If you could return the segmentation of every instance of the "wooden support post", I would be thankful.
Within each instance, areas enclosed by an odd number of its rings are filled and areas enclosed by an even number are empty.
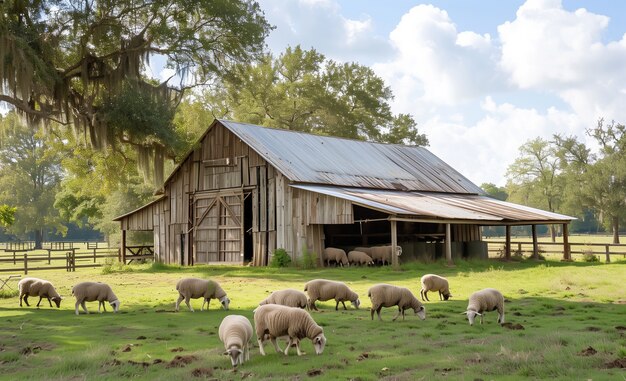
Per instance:
[[[445,243],[445,254],[447,263],[450,267],[454,265],[454,263],[452,259],[451,238],[451,226],[448,222],[448,224],[446,224]]]
[[[507,225],[505,230],[506,230],[505,252],[505,258],[508,262],[511,258],[511,226]]]
[[[571,252],[569,243],[568,230],[568,224],[566,223],[562,225],[563,229],[563,233],[562,231],[563,237],[564,255],[563,259],[566,261],[571,261]]]
[[[606,263],[610,263],[611,262],[610,257],[610,247],[607,243],[607,245],[605,245],[605,249]]]
[[[24,274],[27,275],[28,273],[28,262],[27,253],[24,253],[23,262],[24,260]]]
[[[395,220],[391,220],[393,221],[390,221],[391,225],[391,249],[392,263],[392,267],[395,269],[399,269],[399,261],[397,253],[397,247],[398,249],[397,240],[397,223]]]
[[[538,246],[537,239],[537,231],[536,226],[534,223],[532,226],[532,231],[533,251],[533,259],[538,260],[539,258]]]
[[[52,264],[51,263],[51,251],[50,249],[46,250],[48,251],[48,265]]]
[[[126,230],[122,230],[121,245],[121,255],[122,263],[125,264],[126,264]]]

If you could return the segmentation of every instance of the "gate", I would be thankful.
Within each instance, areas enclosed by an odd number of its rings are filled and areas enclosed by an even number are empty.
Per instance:
[[[243,194],[223,193],[212,193],[210,194],[196,194],[195,199],[194,222],[194,263],[203,264],[214,262],[243,262],[243,227],[242,223],[243,205]]]

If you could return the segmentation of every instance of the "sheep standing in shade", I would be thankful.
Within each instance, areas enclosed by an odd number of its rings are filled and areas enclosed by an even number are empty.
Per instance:
[[[358,251],[363,252],[370,256],[371,258],[372,254],[372,247],[356,247],[352,250],[354,251]]]
[[[376,246],[371,248],[371,254],[372,259],[376,262],[381,262],[383,265],[392,263],[392,245],[387,245],[385,246]],[[396,256],[400,256],[402,253],[402,246],[397,246]]]
[[[293,289],[286,289],[273,292],[269,297],[259,303],[259,305],[272,304],[277,304],[292,307],[303,308],[303,309],[307,307],[307,296],[303,292]]]
[[[340,266],[348,266],[349,264],[348,258],[345,251],[342,249],[329,247],[324,249],[323,253],[323,257],[326,262],[328,267],[330,265],[330,261],[334,261]]]
[[[466,314],[470,325],[473,325],[476,315],[480,316],[480,323],[483,324],[483,316],[484,312],[498,310],[498,323],[504,323],[504,297],[498,290],[491,288],[487,288],[482,290],[474,292],[469,298],[467,310],[461,314]]]
[[[347,254],[350,264],[371,265],[375,264],[374,263],[372,259],[369,255],[364,252],[354,250],[352,251],[351,251]]]
[[[76,296],[75,314],[79,316],[79,304],[88,315],[89,313],[86,307],[86,302],[98,301],[98,312],[101,313],[101,305],[105,312],[106,308],[104,302],[107,300],[114,309],[114,313],[118,312],[120,304],[121,303],[108,284],[97,282],[84,282],[76,284],[72,289],[72,295]]]
[[[427,294],[428,291],[438,291],[440,300],[448,300],[451,296],[449,289],[449,284],[446,278],[433,274],[427,274],[421,277],[421,288],[420,293],[422,300],[427,299],[425,300],[429,301]]]
[[[316,323],[308,312],[303,309],[271,304],[258,307],[254,312],[254,319],[255,327],[260,353],[265,357],[265,352],[263,346],[264,341],[269,338],[278,353],[282,352],[276,341],[277,337],[288,336],[288,342],[283,354],[288,355],[288,351],[292,344],[295,344],[298,356],[305,354],[300,349],[300,341],[304,338],[308,338],[312,341],[316,354],[322,354],[326,343],[326,339],[323,332],[323,328]]]
[[[179,292],[179,297],[176,303],[175,310],[179,311],[180,302],[184,299],[186,304],[191,312],[195,312],[194,311],[190,304],[190,299],[203,298],[203,303],[201,309],[203,312],[205,303],[207,304],[207,311],[209,307],[211,299],[217,299],[221,302],[222,306],[225,310],[228,310],[230,301],[228,298],[226,293],[216,281],[196,278],[184,278],[179,281],[176,286],[176,290]]]
[[[304,289],[308,294],[308,305],[310,310],[319,310],[315,305],[316,300],[327,301],[333,298],[336,302],[336,310],[338,310],[338,305],[341,301],[345,311],[347,309],[344,301],[350,301],[353,306],[358,309],[360,305],[360,301],[357,294],[350,289],[345,283],[322,279],[315,279],[306,283]]]
[[[224,354],[230,356],[231,362],[233,367],[242,364],[250,359],[250,343],[253,333],[251,322],[246,317],[239,315],[227,315],[222,321],[219,327],[218,333],[220,339],[224,344],[226,351]]]
[[[395,321],[401,314],[404,321],[405,309],[413,309],[415,313],[422,321],[426,318],[424,306],[419,301],[407,288],[403,288],[387,284],[378,284],[371,287],[368,291],[368,295],[371,300],[371,318],[373,321],[374,312],[378,313],[378,319],[382,321],[380,314],[382,307],[387,307],[398,306],[398,313],[394,316],[393,321]]]
[[[20,307],[22,307],[22,299],[29,307],[28,298],[30,296],[39,296],[40,298],[36,306],[39,307],[42,300],[45,297],[48,301],[51,308],[52,306],[51,300],[55,302],[57,308],[59,309],[62,298],[55,289],[53,285],[49,281],[37,278],[29,277],[20,280],[18,284]]]

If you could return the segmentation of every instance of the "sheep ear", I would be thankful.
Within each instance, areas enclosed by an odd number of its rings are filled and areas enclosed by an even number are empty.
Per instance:
[[[222,353],[224,354],[223,355],[227,356],[231,354],[227,351],[226,351]]]
[[[464,314],[467,315],[468,311],[463,311],[465,312],[461,312],[460,314]]]

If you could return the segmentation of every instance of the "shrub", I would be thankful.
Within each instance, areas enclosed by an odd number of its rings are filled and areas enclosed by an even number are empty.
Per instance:
[[[284,248],[279,248],[274,251],[270,264],[271,267],[285,267],[289,266],[291,262],[291,258]]]
[[[316,268],[317,266],[317,257],[316,253],[309,251],[307,247],[303,245],[302,254],[302,258],[301,267],[305,269],[309,269]]]
[[[594,254],[592,250],[585,250],[583,254],[582,260],[585,262],[599,262],[599,258],[595,255]]]
[[[4,290],[0,290],[0,299],[7,299],[15,297],[19,295],[19,294],[18,290],[8,289],[2,289]]]
[[[106,258],[101,273],[103,275],[114,273],[125,272],[131,272],[134,270],[130,266],[126,265],[114,258]]]

